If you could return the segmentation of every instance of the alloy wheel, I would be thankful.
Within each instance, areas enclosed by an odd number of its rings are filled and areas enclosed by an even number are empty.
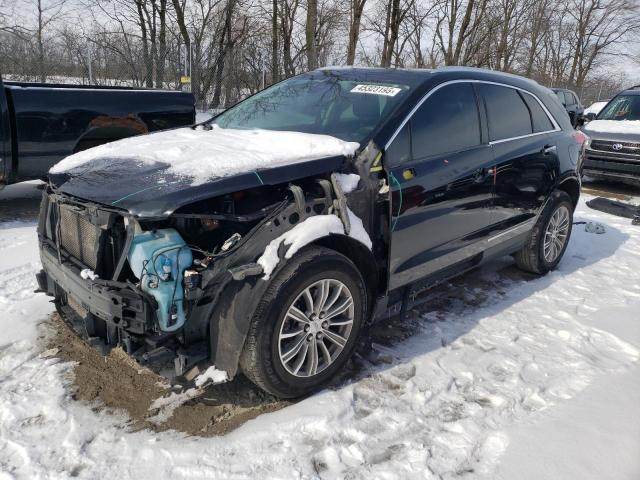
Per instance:
[[[561,205],[553,214],[547,225],[544,236],[543,252],[545,259],[548,263],[553,263],[561,254],[567,240],[570,224],[570,214],[567,206]]]
[[[299,377],[311,377],[318,374],[334,363],[348,342],[352,330],[355,312],[353,296],[345,284],[338,280],[329,278],[317,281],[306,287],[289,306],[282,321],[278,337],[278,351],[281,364],[292,375]]]

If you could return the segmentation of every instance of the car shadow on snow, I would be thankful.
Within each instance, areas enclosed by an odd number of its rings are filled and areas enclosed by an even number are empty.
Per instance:
[[[504,257],[491,262],[416,296],[415,302],[404,319],[397,315],[377,321],[369,330],[369,341],[362,343],[349,368],[331,388],[340,388],[363,379],[447,345],[474,329],[484,319],[509,310],[515,304],[536,293],[551,287],[560,279],[612,256],[630,236],[605,223],[606,234],[600,235],[585,232],[584,225],[574,225],[570,243],[560,264],[556,270],[544,276],[527,273],[517,268],[511,257]],[[581,222],[593,220],[587,216],[577,215],[573,222]]]

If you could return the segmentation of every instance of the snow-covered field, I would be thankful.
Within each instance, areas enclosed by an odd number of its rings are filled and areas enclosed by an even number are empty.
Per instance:
[[[70,398],[71,366],[45,353],[52,308],[46,297],[33,293],[38,262],[34,220],[11,220],[0,223],[0,304],[4,307],[0,320],[0,478],[115,478],[119,479],[204,478],[332,478],[401,479],[405,478],[596,479],[634,480],[640,478],[640,227],[631,227],[631,221],[590,210],[581,200],[575,218],[605,223],[605,235],[588,234],[578,225],[559,270],[536,280],[509,274],[508,260],[497,262],[474,274],[478,287],[465,289],[463,298],[454,299],[445,310],[420,309],[419,329],[409,340],[380,348],[392,364],[372,367],[370,376],[335,390],[329,390],[274,413],[264,414],[223,437],[201,438],[170,432],[128,431],[124,414],[101,411]]]

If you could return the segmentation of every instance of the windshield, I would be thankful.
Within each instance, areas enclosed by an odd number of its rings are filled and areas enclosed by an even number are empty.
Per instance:
[[[372,132],[395,108],[407,94],[409,87],[404,85],[343,80],[330,75],[322,78],[296,77],[277,84],[249,98],[216,117],[213,122],[223,128],[240,129],[261,129],[299,132],[330,135],[348,141],[362,143]]]
[[[598,120],[640,120],[640,95],[620,95],[615,98],[601,111],[597,117]]]

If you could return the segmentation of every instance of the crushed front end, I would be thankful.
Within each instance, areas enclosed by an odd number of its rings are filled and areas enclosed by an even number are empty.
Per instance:
[[[43,196],[38,227],[41,260],[43,269],[37,276],[40,289],[53,297],[61,315],[81,336],[100,341],[106,348],[120,344],[128,353],[148,356],[155,350],[174,346],[170,333],[177,326],[182,308],[183,287],[179,279],[179,271],[184,271],[175,261],[176,256],[173,250],[166,252],[161,261],[160,269],[166,282],[157,281],[155,285],[135,273],[128,260],[130,251],[138,254],[145,239],[139,224],[124,212],[46,190]],[[165,306],[161,295],[155,295],[152,286],[168,288],[175,285],[176,299],[166,311],[168,315],[159,314]],[[163,272],[164,258],[174,259],[171,273]],[[176,249],[175,237],[166,242],[165,248]],[[153,269],[152,262],[144,262],[147,269]],[[163,236],[148,232],[147,236],[152,235]],[[192,252],[187,248],[189,258]],[[184,262],[185,254],[180,252]]]
[[[51,184],[44,190],[38,228],[42,270],[37,276],[40,290],[53,297],[59,313],[72,328],[95,346],[106,350],[118,345],[139,362],[175,381],[177,376],[190,381],[206,365],[213,364],[232,378],[238,370],[238,361],[255,307],[269,283],[262,279],[263,268],[256,262],[270,242],[311,216],[329,214],[346,218],[346,198],[328,174],[292,184],[261,186],[192,203],[163,217],[141,218],[124,209],[83,200],[58,191]]]

